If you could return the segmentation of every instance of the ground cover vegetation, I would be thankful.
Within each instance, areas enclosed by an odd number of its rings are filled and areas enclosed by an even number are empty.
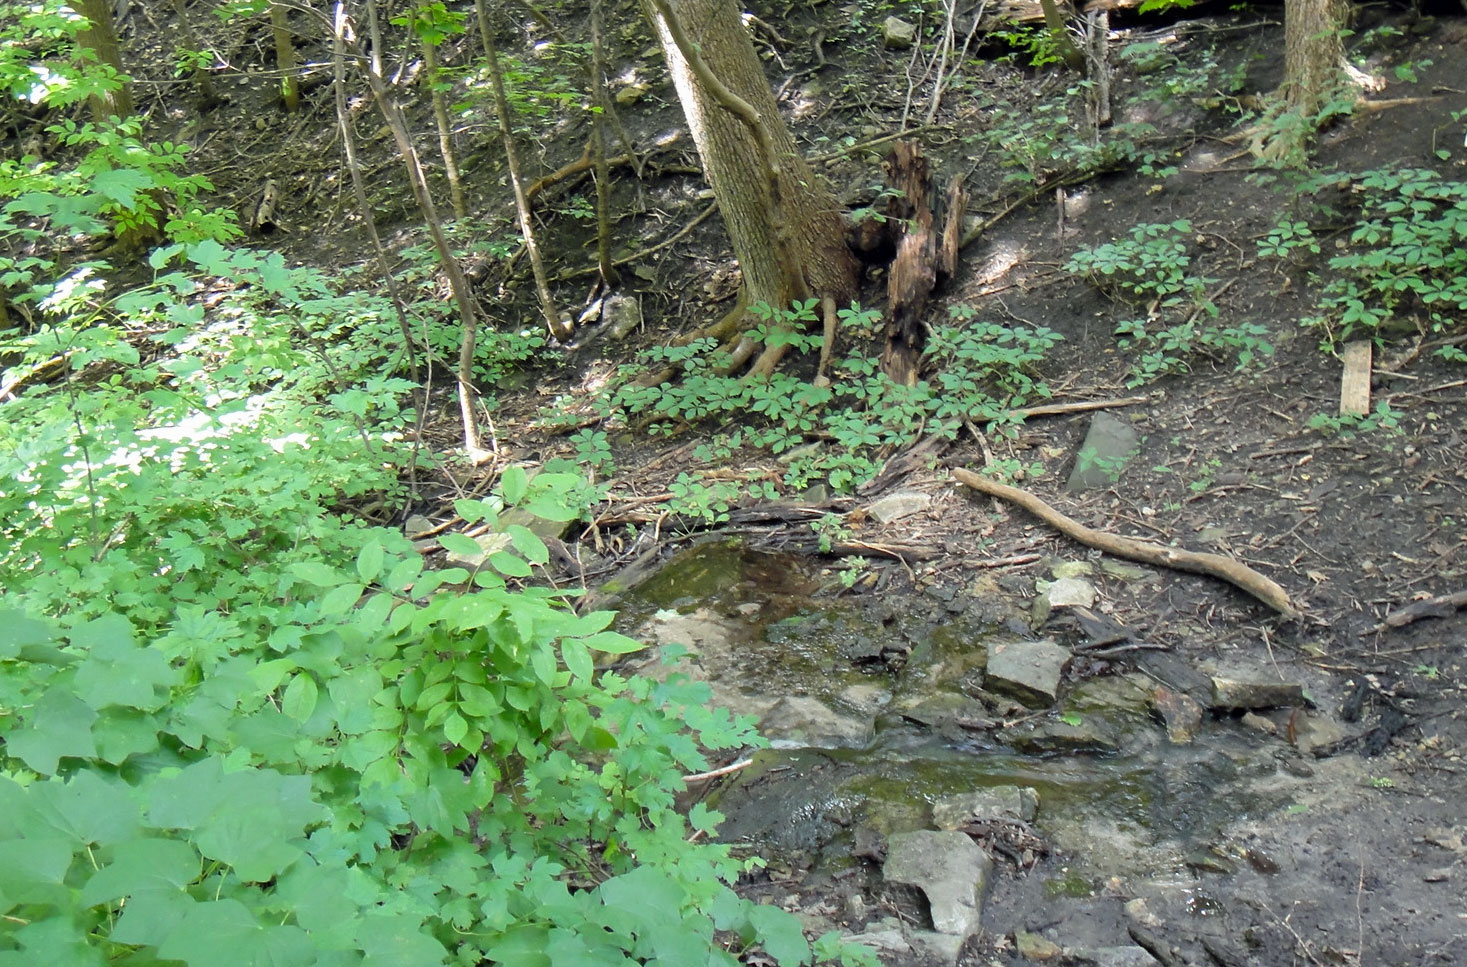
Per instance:
[[[509,465],[490,493],[454,502],[456,516],[504,532],[507,543],[478,570],[425,565],[425,550],[360,510],[411,504],[414,482],[443,458],[422,442],[428,387],[409,378],[412,353],[445,360],[464,344],[463,320],[443,302],[432,249],[406,247],[394,274],[418,328],[406,346],[395,299],[376,294],[367,273],[293,267],[278,253],[242,247],[238,218],[208,201],[212,187],[180,143],[154,139],[138,117],[81,119],[80,106],[126,83],[115,66],[76,52],[83,21],[61,3],[5,4],[0,83],[42,117],[54,147],[1,161],[0,489],[0,741],[0,964],[215,963],[222,946],[241,964],[732,963],[756,947],[779,964],[870,959],[829,935],[810,943],[791,914],[740,899],[731,885],[756,863],[711,838],[717,814],[676,808],[684,774],[705,770],[709,751],[759,745],[752,723],[706,709],[706,689],[674,674],[661,681],[623,676],[605,666],[641,645],[609,630],[610,612],[574,613],[568,595],[534,580],[552,552],[521,520],[582,521],[610,491],[618,462],[613,436],[696,437],[698,460],[717,464],[749,449],[777,457],[779,472],[721,481],[682,471],[670,485],[670,511],[700,527],[718,524],[739,500],[793,498],[817,484],[847,495],[877,474],[888,455],[919,440],[1006,432],[1050,394],[1056,331],[987,320],[962,303],[931,329],[916,385],[894,383],[879,367],[881,314],[853,303],[838,310],[843,350],[822,380],[795,366],[753,380],[734,371],[732,345],[712,336],[648,348],[604,387],[546,408],[539,426],[566,435],[566,456],[533,475]],[[1314,275],[1318,309],[1301,323],[1329,351],[1346,339],[1419,335],[1441,359],[1462,363],[1467,185],[1425,170],[1269,174],[1289,210],[1257,244],[1261,260]],[[1216,283],[1197,272],[1198,228],[1183,219],[1138,224],[1121,238],[1072,250],[1064,270],[1095,285],[1116,310],[1110,324],[1138,386],[1214,363],[1257,366],[1275,347],[1258,322],[1219,323]],[[1084,129],[1084,83],[996,124],[983,138],[1019,200],[1123,167],[1163,178],[1174,170],[1168,148],[1144,121]],[[1302,121],[1275,105],[1254,116],[1237,98],[1243,78],[1207,60],[1181,71],[1156,44],[1133,44],[1122,59],[1157,62],[1139,98],[1213,97],[1221,110],[1296,132],[1344,109],[1336,97]],[[545,361],[552,342],[543,328],[484,328],[460,377],[489,388]],[[506,59],[519,132],[581,106],[561,62]],[[820,298],[754,304],[747,342],[814,360],[822,347]],[[515,246],[505,222],[449,230],[461,253],[509,259]],[[401,23],[431,48],[462,29],[440,3]],[[481,111],[474,74],[442,70],[432,80]],[[1008,38],[1040,68],[1056,57],[1046,32]],[[887,9],[862,3],[853,31],[872,33]],[[842,526],[829,515],[813,525],[826,550]],[[586,200],[562,209],[574,221],[597,219]],[[989,471],[1015,477],[1031,468],[998,460]],[[440,547],[467,552],[470,539],[447,533]],[[642,375],[671,366],[677,376],[648,385]],[[1392,427],[1388,406],[1363,424]],[[270,5],[230,4],[237,17]],[[579,69],[579,47],[559,49]]]

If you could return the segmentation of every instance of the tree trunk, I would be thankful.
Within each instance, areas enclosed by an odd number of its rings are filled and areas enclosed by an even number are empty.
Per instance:
[[[113,90],[95,94],[88,100],[94,117],[99,122],[113,116],[124,118],[134,113],[134,107],[122,68],[119,44],[112,18],[110,0],[82,0],[75,6],[91,25],[77,34],[78,48],[92,51],[97,63],[111,68],[119,77],[118,86]]]
[[[1331,91],[1341,82],[1344,57],[1341,29],[1344,12],[1340,0],[1285,0],[1285,70],[1284,93],[1288,109],[1305,119],[1311,119],[1318,113]]]
[[[843,221],[833,194],[808,168],[780,114],[734,0],[644,0],[701,158],[741,266],[747,304],[762,302],[783,310],[795,299],[829,298],[844,306],[855,296],[856,264],[845,246]]]
[[[289,10],[280,2],[271,2],[269,13],[278,69],[281,79],[280,89],[283,107],[290,112],[298,110],[300,103],[299,62],[288,21]]]

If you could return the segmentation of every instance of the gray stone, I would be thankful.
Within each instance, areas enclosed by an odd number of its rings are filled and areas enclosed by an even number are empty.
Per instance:
[[[1157,967],[1158,961],[1143,948],[1136,946],[1113,946],[1094,948],[1071,948],[1064,950],[1068,963],[1090,967]]]
[[[419,537],[432,530],[435,526],[431,520],[421,515],[410,515],[404,525],[404,533],[407,538],[412,539]]]
[[[1071,657],[1070,651],[1049,639],[1038,641],[1020,641],[997,644],[990,647],[987,661],[985,687],[1014,696],[1031,708],[1043,707],[1053,703],[1057,697],[1060,680]]]
[[[916,42],[916,26],[895,16],[889,16],[882,24],[882,36],[884,45],[888,48],[895,49],[908,49]]]
[[[869,505],[867,510],[871,517],[881,524],[886,524],[926,509],[931,503],[931,495],[914,491],[900,491],[881,498]]]
[[[650,85],[645,82],[637,81],[626,85],[617,90],[614,96],[615,101],[618,106],[627,107],[635,104],[641,100],[650,89]]]
[[[776,748],[804,747],[809,748],[855,748],[865,746],[873,736],[872,718],[841,714],[830,708],[818,699],[807,696],[786,696],[778,701],[761,716],[760,732],[769,738]]]
[[[1272,680],[1249,680],[1213,675],[1211,704],[1212,708],[1225,710],[1246,709],[1258,709],[1306,705],[1302,684]]]
[[[1070,492],[1093,489],[1107,489],[1115,484],[1130,461],[1138,451],[1138,435],[1132,426],[1103,411],[1094,417],[1086,437],[1076,457],[1075,466],[1065,487]]]
[[[1093,573],[1094,567],[1087,561],[1061,561],[1053,564],[1049,570],[1055,579],[1076,578],[1085,577]]]
[[[1102,559],[1100,566],[1102,573],[1111,578],[1128,582],[1137,582],[1147,580],[1155,577],[1155,573],[1147,569],[1108,559]]]
[[[999,737],[1017,752],[1033,755],[1064,753],[1069,754],[1092,753],[1106,754],[1120,751],[1120,741],[1114,730],[1094,716],[1083,716],[1077,722],[1058,719],[1042,719],[1007,731]]]
[[[918,887],[928,899],[934,927],[940,933],[956,938],[958,946],[980,929],[982,905],[993,867],[993,860],[965,834],[954,831],[920,830],[892,835],[888,841],[888,854],[883,869],[884,878],[892,882]]]
[[[1033,606],[1034,623],[1036,628],[1045,623],[1054,609],[1058,608],[1075,607],[1090,608],[1095,602],[1098,593],[1089,582],[1077,577],[1066,577],[1058,579],[1043,586],[1035,599]]]
[[[640,301],[634,297],[618,294],[607,298],[602,308],[602,317],[607,329],[608,336],[612,341],[621,339],[642,326],[643,316]]]
[[[1011,785],[1002,785],[960,794],[938,797],[933,804],[933,823],[941,829],[956,829],[973,820],[1009,820],[1032,821],[1037,811],[1038,795],[1034,788]]]
[[[1060,946],[1040,935],[1020,930],[1015,932],[1014,936],[1015,944],[1015,952],[1026,961],[1048,961],[1060,957],[1063,951]]]

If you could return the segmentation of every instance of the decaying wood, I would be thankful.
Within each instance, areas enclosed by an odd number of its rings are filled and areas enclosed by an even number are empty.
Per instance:
[[[261,234],[272,234],[278,226],[276,219],[276,209],[278,201],[278,190],[277,183],[272,179],[267,179],[261,192],[261,197],[252,222],[255,231]]]
[[[938,284],[953,273],[963,237],[961,224],[966,197],[959,177],[948,187],[946,223],[939,232],[931,201],[931,173],[919,143],[911,140],[896,141],[885,165],[888,184],[894,194],[888,199],[885,224],[899,233],[895,245],[896,254],[888,270],[888,314],[882,371],[894,381],[904,385],[915,385],[926,336],[927,303]]]
[[[1341,354],[1343,366],[1339,410],[1340,415],[1367,416],[1371,411],[1371,386],[1373,343],[1369,338],[1346,343]]]
[[[1298,617],[1300,613],[1281,586],[1238,561],[1218,554],[1190,551],[1153,544],[1092,529],[1065,515],[1034,495],[993,481],[965,469],[955,468],[953,472],[958,481],[979,492],[1014,503],[1074,540],[1112,555],[1144,563],[1215,577],[1238,587],[1287,617]]]
[[[1388,615],[1376,629],[1400,628],[1425,618],[1449,616],[1458,609],[1467,608],[1467,590],[1415,602]]]
[[[1036,417],[1059,415],[1137,405],[1149,402],[1151,398],[1141,396],[1103,400],[1079,401],[1064,403],[1044,404],[1012,411],[1012,415],[1025,420]]]

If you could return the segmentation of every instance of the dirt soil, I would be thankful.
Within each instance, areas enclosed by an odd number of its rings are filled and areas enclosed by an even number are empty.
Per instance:
[[[1012,439],[963,440],[941,457],[946,466],[1016,458],[1045,470],[1019,483],[1086,524],[1116,533],[1232,555],[1280,582],[1304,614],[1289,621],[1221,582],[1167,570],[1154,582],[1104,588],[1108,616],[1187,663],[1224,658],[1323,684],[1310,698],[1335,714],[1354,696],[1359,714],[1340,716],[1348,740],[1326,757],[1292,756],[1300,815],[1245,815],[1229,833],[1265,859],[1226,874],[1196,873],[1195,888],[1148,899],[1150,918],[1138,920],[1125,882],[1061,903],[1040,889],[1043,872],[1064,868],[1063,853],[1043,858],[1038,871],[1003,871],[980,936],[963,951],[963,964],[1021,964],[1015,930],[1062,936],[1066,944],[1122,945],[1147,937],[1160,964],[1467,964],[1467,760],[1467,611],[1449,609],[1397,629],[1382,619],[1422,599],[1467,590],[1467,390],[1462,367],[1411,349],[1421,340],[1408,333],[1378,355],[1374,391],[1398,415],[1399,432],[1320,433],[1305,424],[1336,409],[1341,366],[1298,321],[1311,314],[1322,260],[1288,266],[1258,258],[1257,244],[1287,205],[1289,174],[1258,170],[1227,115],[1201,95],[1134,101],[1156,79],[1128,67],[1117,77],[1117,111],[1143,112],[1158,128],[1157,152],[1179,170],[1163,179],[1116,171],[1067,188],[1062,226],[1053,192],[1015,208],[965,250],[959,277],[941,299],[1010,325],[1046,325],[1066,337],[1044,372],[1061,401],[1143,396],[1145,402],[1112,410],[1140,433],[1140,454],[1112,490],[1068,495],[1062,489],[1092,414],[1034,418]],[[265,176],[281,182],[283,235],[255,239],[304,260],[351,261],[364,249],[334,141],[329,85],[315,91],[301,117],[278,126],[269,81],[242,79],[201,127],[180,123],[172,135],[193,144],[224,200],[246,209]],[[1224,321],[1261,323],[1276,353],[1259,367],[1194,359],[1191,371],[1132,389],[1125,385],[1131,359],[1112,336],[1117,305],[1060,268],[1078,247],[1125,237],[1134,224],[1190,219],[1189,248]],[[1388,79],[1399,64],[1417,64],[1418,84],[1393,80],[1371,98],[1404,100],[1338,123],[1319,138],[1317,169],[1434,168],[1450,179],[1467,179],[1461,113],[1467,106],[1467,21],[1444,10],[1439,20],[1373,7],[1357,30],[1388,23],[1402,33],[1368,65]],[[760,36],[789,121],[812,156],[825,153],[847,134],[864,141],[899,130],[908,58],[846,28],[849,9],[830,4],[772,10],[754,7],[783,37]],[[1032,588],[1040,563],[990,566],[1007,558],[1080,557],[1085,551],[1019,510],[958,488],[939,463],[886,482],[936,497],[927,513],[882,527],[868,520],[855,533],[862,540],[930,544],[942,557],[913,567],[880,563],[882,594],[920,594],[934,586]],[[934,128],[919,134],[941,175],[967,173],[973,219],[996,216],[1018,198],[985,131],[1026,116],[1071,79],[998,61],[987,47],[964,88],[947,99]],[[653,346],[720,314],[732,257],[716,216],[658,255],[628,268],[626,290],[640,298],[647,323],[634,342]],[[1279,81],[1283,12],[1275,6],[1187,21],[1118,23],[1117,47],[1146,35],[1161,40],[1187,65],[1242,73],[1246,93],[1267,91]],[[633,353],[585,336],[561,361],[501,385],[497,428],[502,460],[537,460],[569,452],[568,442],[537,429],[539,409],[553,399],[584,400],[586,383]],[[671,236],[706,205],[686,134],[636,178],[620,171],[615,198],[628,252]],[[628,136],[640,146],[682,125],[677,103],[630,4],[618,9],[613,74],[635,68],[653,83],[646,99],[619,112]],[[685,436],[669,443],[621,437],[616,455],[622,492],[659,493],[679,472],[701,472]],[[508,229],[508,204],[488,114],[462,133],[482,238]],[[586,266],[588,225],[565,216],[573,189],[546,193],[546,250],[556,273]],[[821,904],[852,931],[871,917],[851,912],[838,889],[789,869],[749,888],[807,907]],[[413,242],[407,192],[384,137],[363,146],[382,212],[396,212]],[[497,264],[481,291],[497,318],[535,318],[522,259],[507,276]],[[880,170],[859,151],[823,167],[851,207],[871,201]],[[586,125],[578,120],[544,132],[526,162],[541,174],[580,155]],[[593,585],[649,548],[612,524],[587,537],[604,555]],[[132,55],[163,51],[168,17],[160,5],[129,27]],[[426,489],[446,500],[488,485],[480,470],[450,467]],[[449,450],[458,436],[446,394],[429,435]],[[561,282],[557,296],[579,306],[588,281],[580,276]],[[1327,255],[1345,225],[1319,225]],[[432,122],[421,105],[414,115],[426,141]],[[873,280],[864,301],[880,308],[882,286]],[[407,511],[451,516],[434,502]]]

